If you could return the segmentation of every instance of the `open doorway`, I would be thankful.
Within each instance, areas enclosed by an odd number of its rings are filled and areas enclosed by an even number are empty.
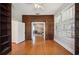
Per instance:
[[[37,38],[38,36],[43,38],[45,41],[45,22],[32,22],[32,26],[31,24],[32,28],[32,31],[31,29],[32,34],[31,37],[32,35],[31,39],[32,37],[32,42],[34,46],[36,40],[36,36]]]

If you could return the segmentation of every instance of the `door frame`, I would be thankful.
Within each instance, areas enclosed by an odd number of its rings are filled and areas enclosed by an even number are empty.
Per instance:
[[[33,39],[35,39],[34,34],[33,36],[33,31],[34,27],[33,29],[33,24],[38,23],[43,23],[44,25],[44,41],[45,39],[45,22],[31,22],[31,37],[33,42],[34,42]]]

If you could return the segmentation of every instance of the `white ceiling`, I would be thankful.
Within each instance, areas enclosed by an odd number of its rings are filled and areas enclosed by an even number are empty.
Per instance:
[[[13,8],[17,10],[23,14],[28,15],[36,15],[34,14],[39,13],[41,15],[51,15],[55,13],[59,8],[62,8],[60,7],[64,5],[64,3],[43,3],[43,8],[39,10],[37,10],[34,8],[34,4],[32,3],[14,3],[12,4]]]

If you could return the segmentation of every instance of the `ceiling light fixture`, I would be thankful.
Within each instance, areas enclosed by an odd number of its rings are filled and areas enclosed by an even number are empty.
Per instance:
[[[38,9],[43,7],[42,4],[34,3],[34,8],[37,8]]]
[[[34,3],[34,7],[36,15],[39,15],[42,10],[43,12],[43,8],[45,6],[41,3]]]

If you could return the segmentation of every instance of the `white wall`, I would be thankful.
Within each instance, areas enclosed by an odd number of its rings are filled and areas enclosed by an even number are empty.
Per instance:
[[[19,43],[25,40],[25,24],[21,22],[13,21],[12,22],[12,42]]]
[[[18,23],[18,43],[24,41],[25,39],[25,23],[19,22]]]
[[[15,21],[12,21],[11,25],[12,23],[12,42],[16,42],[16,39],[18,39],[17,35],[18,35],[17,27],[19,26],[15,25],[19,23]]]
[[[12,3],[12,20],[13,20],[17,21],[22,22],[22,15],[23,15],[20,9],[20,8],[15,7]]]
[[[74,28],[75,30],[75,19],[74,14],[75,16],[74,11],[75,11],[74,6],[75,8],[74,4],[70,4],[72,5],[68,5],[66,6],[60,11],[55,15],[55,24],[54,22],[55,25],[54,27],[55,33],[54,37],[55,35],[54,40],[65,48],[69,51],[74,54],[75,52],[75,46],[74,48],[75,44],[74,30],[75,32]]]
[[[22,15],[23,15],[20,9],[21,8],[14,7],[13,3],[12,6],[12,42],[16,42],[17,43],[21,42],[25,40],[25,25],[26,24],[22,23]]]

